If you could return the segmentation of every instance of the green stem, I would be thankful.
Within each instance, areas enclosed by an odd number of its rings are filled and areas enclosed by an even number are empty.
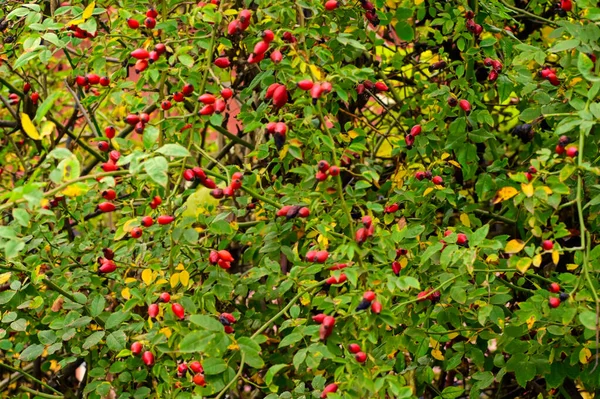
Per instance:
[[[60,396],[43,393],[24,386],[19,386],[19,389],[23,391],[34,395],[42,398],[53,399],[61,399],[65,397],[61,395]]]
[[[246,186],[242,184],[242,190],[243,190],[252,197],[269,204],[277,208],[281,208],[283,205],[260,194]],[[207,175],[215,177],[228,183],[228,179],[226,177],[214,172],[206,170],[205,172]]]
[[[21,369],[14,367],[2,362],[0,362],[0,366],[12,371],[21,373],[27,377],[32,381],[37,383],[41,385],[55,393],[62,396],[58,396],[61,398],[63,397],[60,392],[48,385],[42,381],[36,378],[27,372]]]
[[[507,0],[500,0],[500,4],[501,3],[507,8],[523,15],[526,15],[532,18],[537,19],[546,23],[554,27],[556,27],[557,26],[555,22],[527,11],[510,5],[505,1]]]

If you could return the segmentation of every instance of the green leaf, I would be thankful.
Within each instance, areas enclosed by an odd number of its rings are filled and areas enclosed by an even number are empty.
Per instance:
[[[126,333],[120,330],[112,333],[108,335],[106,339],[106,343],[109,349],[113,351],[117,352],[125,348],[127,339]]]
[[[55,91],[45,99],[41,105],[37,109],[35,117],[33,121],[37,124],[39,124],[45,116],[50,110],[54,104],[55,101],[63,95],[60,91]],[[60,149],[56,148],[53,152]],[[63,149],[67,151],[67,149]]]
[[[24,53],[17,59],[13,65],[13,69],[17,69],[21,67],[26,65],[30,60],[32,60],[38,56],[39,52],[39,51],[35,50],[37,51],[28,52]]]
[[[597,319],[596,313],[588,310],[586,310],[579,314],[579,319],[583,326],[588,329],[596,331],[596,317]]]
[[[106,302],[105,298],[101,295],[94,295],[90,305],[90,312],[92,317],[95,317],[101,314],[105,307]]]
[[[14,208],[12,212],[12,214],[14,218],[20,225],[24,227],[28,227],[30,220],[31,216],[30,215],[25,209],[21,208]]]
[[[61,48],[65,47],[65,43],[59,39],[57,35],[55,33],[51,32],[47,32],[41,37],[45,40],[59,48]],[[57,92],[53,93],[54,94]]]
[[[270,367],[265,376],[265,383],[269,386],[271,385],[274,377],[277,373],[288,366],[287,364],[277,364]]]
[[[181,54],[177,56],[179,60],[185,67],[190,68],[192,68],[194,64],[194,60],[190,55],[186,54]]]
[[[37,335],[39,340],[41,344],[46,345],[50,345],[57,341],[57,336],[55,332],[51,330],[46,330],[44,331],[39,331]]]
[[[98,344],[102,339],[104,337],[105,333],[104,331],[97,331],[88,336],[88,337],[84,342],[82,346],[83,349],[89,349],[94,346]]]
[[[180,351],[186,353],[196,353],[205,352],[211,343],[215,340],[216,336],[215,332],[207,331],[195,331],[186,335],[181,341],[179,345]]]
[[[600,82],[600,77],[593,75],[593,69],[594,65],[590,58],[584,53],[580,52],[578,56],[578,61],[577,66],[582,76],[587,80],[593,82]]]
[[[153,158],[149,159],[144,162],[144,168],[152,180],[162,186],[166,186],[168,182],[168,174],[167,176],[168,168],[168,161],[164,157],[160,156]]]
[[[31,361],[36,359],[41,356],[44,351],[45,346],[40,344],[33,344],[29,346],[20,354],[19,359],[22,361]]]
[[[25,243],[20,239],[10,239],[5,245],[5,254],[7,258],[13,258],[17,256],[21,250],[25,248]]]
[[[221,374],[227,370],[227,365],[222,359],[214,358],[208,358],[203,361],[202,365],[204,370],[204,374],[209,375],[216,375]]]
[[[461,304],[465,304],[467,297],[466,292],[463,288],[454,286],[450,291],[450,295],[453,300]]]
[[[284,337],[281,341],[278,347],[280,348],[287,347],[288,347],[295,343],[300,341],[305,336],[299,332],[292,332]]]
[[[219,332],[223,330],[223,325],[217,320],[213,317],[208,316],[204,315],[192,315],[188,318],[191,322],[206,330]]]
[[[580,40],[576,39],[569,39],[571,40],[567,40],[559,42],[548,50],[548,52],[555,53],[562,51],[568,50],[572,49],[576,47],[580,44]]]
[[[411,25],[406,21],[398,21],[398,22],[395,27],[396,28],[396,32],[401,40],[407,41],[411,41],[414,40],[414,31]]]
[[[122,323],[130,317],[130,313],[128,312],[117,311],[113,313],[107,318],[107,319],[105,323],[105,328],[108,329],[112,329],[119,326]]]
[[[192,156],[187,149],[179,144],[171,143],[172,144],[167,144],[156,150],[156,152],[160,153],[166,156],[177,157],[187,157]]]
[[[154,126],[149,125],[145,128],[142,140],[145,148],[149,150],[150,149],[155,145],[158,139],[159,134],[159,130]]]

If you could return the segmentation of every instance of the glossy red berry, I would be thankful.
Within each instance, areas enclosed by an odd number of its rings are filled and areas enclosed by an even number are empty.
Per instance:
[[[195,175],[192,169],[186,169],[183,174],[183,178],[187,181],[194,181],[195,179]]]
[[[177,373],[179,377],[181,377],[185,375],[188,369],[188,368],[187,364],[183,363],[180,363],[177,369]]]
[[[103,141],[99,141],[97,145],[98,149],[103,152],[107,152],[108,151],[110,147],[108,143],[109,142]]]
[[[169,215],[162,215],[157,218],[157,220],[158,224],[162,225],[166,225],[171,223],[174,219],[174,217]]]
[[[376,314],[380,314],[382,310],[382,304],[378,301],[373,301],[371,304],[371,311]]]
[[[82,76],[80,75],[76,77],[76,82],[78,86],[84,87],[88,85],[88,80],[86,76]]]
[[[556,308],[559,307],[561,302],[559,298],[554,297],[550,297],[548,302],[550,307],[552,308]]]
[[[132,29],[138,29],[140,25],[139,21],[136,20],[132,18],[128,18],[127,21],[128,26]]]
[[[298,214],[299,217],[304,218],[308,217],[310,215],[310,211],[309,208],[305,207],[303,207],[299,209]]]
[[[138,59],[138,60],[145,59],[149,58],[149,52],[146,50],[142,48],[140,48],[135,50],[130,53],[131,57]]]
[[[339,167],[334,165],[335,166],[331,166],[328,170],[329,175],[333,176],[334,177],[339,175],[340,173],[340,169]]]
[[[330,167],[329,163],[325,160],[322,160],[318,162],[317,167],[319,171],[324,172],[328,171],[328,170]]]
[[[278,50],[272,51],[270,57],[273,62],[273,63],[278,64],[282,61],[283,56],[281,52]]]
[[[152,226],[154,222],[152,217],[150,216],[146,216],[142,218],[141,223],[143,227],[148,227]]]
[[[144,21],[144,24],[146,28],[150,29],[154,29],[156,25],[156,19],[151,17],[147,17]]]
[[[148,316],[151,318],[155,318],[158,316],[159,312],[159,308],[158,304],[153,303],[148,306]]]
[[[133,355],[138,355],[142,352],[143,348],[143,345],[139,342],[137,341],[132,343],[130,349]]]
[[[153,353],[149,351],[145,351],[142,355],[142,360],[146,366],[152,366],[154,363],[154,357]]]
[[[176,317],[177,317],[181,320],[183,320],[185,317],[185,312],[183,306],[177,303],[173,303],[171,307],[172,310]]]
[[[331,11],[335,10],[338,6],[338,2],[335,0],[328,0],[325,4],[325,8],[327,11]]]
[[[372,291],[368,291],[363,294],[363,299],[365,299],[367,301],[371,302],[376,298],[376,294]]]
[[[467,113],[471,111],[471,106],[469,102],[469,101],[463,99],[461,100],[460,100],[458,104],[461,109]]]
[[[443,183],[443,178],[440,176],[435,176],[432,178],[432,182],[437,185],[442,185]]]
[[[229,262],[235,261],[234,260],[234,259],[230,252],[226,250],[220,250],[219,252],[218,250],[218,255],[219,259]]]
[[[312,89],[314,85],[313,81],[308,79],[304,80],[302,80],[297,83],[297,87],[302,90],[307,91]]]
[[[325,263],[329,256],[329,255],[328,251],[324,250],[320,251],[318,251],[315,255],[316,262],[321,263]]]
[[[23,86],[23,90],[24,94],[26,94],[30,91],[31,87],[31,84],[29,82],[25,82]]]
[[[153,8],[149,8],[146,13],[146,16],[152,18],[156,18],[158,15],[157,10]]]
[[[551,283],[549,287],[549,291],[552,293],[559,293],[561,289],[560,285],[557,283]]]
[[[354,343],[348,346],[348,350],[352,353],[355,354],[361,351],[361,349],[359,345]]]
[[[203,367],[199,361],[194,361],[189,364],[190,371],[191,370],[195,373],[204,373]]]
[[[557,147],[556,145],[555,150],[556,154],[561,155],[565,152],[565,149],[563,145],[557,144]]]
[[[226,57],[220,57],[216,59],[215,58],[214,65],[215,65],[220,68],[226,68],[230,66],[231,64],[228,58]]]
[[[223,88],[220,93],[223,99],[227,100],[228,99],[232,97],[233,97],[233,90],[229,88]]]
[[[573,146],[571,146],[566,148],[566,155],[571,158],[575,158],[578,154],[578,150],[577,147]]]
[[[331,393],[333,393],[337,392],[338,388],[338,385],[334,383],[327,385],[322,392],[321,397],[321,399],[326,399],[326,397]]]
[[[195,385],[202,386],[202,387],[206,386],[205,378],[204,378],[203,374],[195,374],[193,378],[193,382]]]
[[[111,189],[108,189],[102,192],[102,197],[107,200],[110,201],[114,200],[116,198],[116,194],[115,190]]]
[[[170,302],[170,300],[171,298],[169,293],[165,292],[164,292],[160,294],[159,299],[161,302],[166,303]]]
[[[110,202],[104,202],[97,205],[97,209],[103,212],[111,212],[115,210],[116,208],[114,204]]]
[[[367,359],[367,355],[363,352],[362,351],[355,354],[355,359],[360,363],[364,363]]]
[[[544,240],[542,243],[542,247],[545,251],[549,251],[553,249],[554,244],[552,240]]]
[[[468,240],[466,235],[462,233],[458,233],[457,236],[457,242],[456,240],[457,245],[459,245],[463,246],[467,244]]]
[[[142,233],[142,229],[138,227],[134,227],[131,231],[130,234],[132,238],[136,238],[136,239],[141,237],[143,232]]]
[[[161,102],[161,109],[165,110],[165,111],[169,110],[172,106],[172,104],[169,100],[165,100]]]

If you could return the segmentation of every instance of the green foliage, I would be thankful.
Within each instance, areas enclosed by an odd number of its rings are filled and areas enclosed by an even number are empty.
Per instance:
[[[0,110],[0,366],[3,378],[19,372],[19,384],[0,382],[2,398],[51,397],[183,398],[216,397],[316,398],[333,382],[339,389],[327,398],[575,397],[600,390],[598,323],[600,186],[598,182],[600,55],[600,10],[594,2],[579,0],[567,13],[551,1],[409,1],[341,2],[329,12],[321,1],[246,2],[253,16],[244,31],[228,35],[228,25],[242,16],[242,4],[194,4],[172,0],[156,2],[156,28],[144,28],[148,3],[135,0],[10,3],[0,10],[0,94],[3,106]],[[262,62],[248,62],[266,29],[275,35]],[[153,50],[163,43],[167,49],[147,66],[130,55],[135,49]],[[278,108],[265,96],[274,82],[286,86],[288,101]],[[202,363],[205,386],[193,382],[194,372],[178,375],[178,364]],[[331,92],[303,91],[296,85],[302,80],[331,84]],[[134,341],[155,355],[153,365],[131,352]],[[341,169],[339,176],[318,176],[319,160]],[[89,73],[111,79],[108,85],[76,83]],[[74,367],[85,361],[88,373],[79,384],[72,378]],[[348,347],[358,343],[368,359],[360,364]],[[336,317],[333,328],[312,319],[320,314]],[[106,247],[114,252],[114,271],[102,272],[108,258]],[[360,311],[365,291],[376,293],[375,301]],[[127,124],[126,116],[146,114],[148,122]],[[328,251],[324,262],[306,258],[311,251]],[[286,134],[268,128],[270,122],[285,122]],[[227,57],[233,66],[222,68],[214,64],[217,57]],[[197,95],[213,94],[218,102],[196,102]],[[177,101],[186,84],[194,86],[194,93]],[[97,205],[110,201],[117,210],[105,213]],[[183,319],[173,311],[173,302],[184,307]],[[141,23],[139,30],[128,27],[130,17]],[[170,304],[158,300],[164,291],[171,295]],[[233,89],[233,99],[220,94],[223,88]],[[149,305],[158,305],[158,315],[148,315]],[[550,292],[550,283],[559,283],[561,292]],[[160,216],[174,216],[174,221],[159,223]],[[274,63],[275,49],[284,55]],[[309,215],[295,215],[304,206]]]

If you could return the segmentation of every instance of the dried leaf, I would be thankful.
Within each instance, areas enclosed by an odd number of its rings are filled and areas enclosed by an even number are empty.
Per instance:
[[[496,204],[502,202],[511,198],[518,194],[518,190],[513,187],[504,187],[498,191],[492,201],[493,204]]]

